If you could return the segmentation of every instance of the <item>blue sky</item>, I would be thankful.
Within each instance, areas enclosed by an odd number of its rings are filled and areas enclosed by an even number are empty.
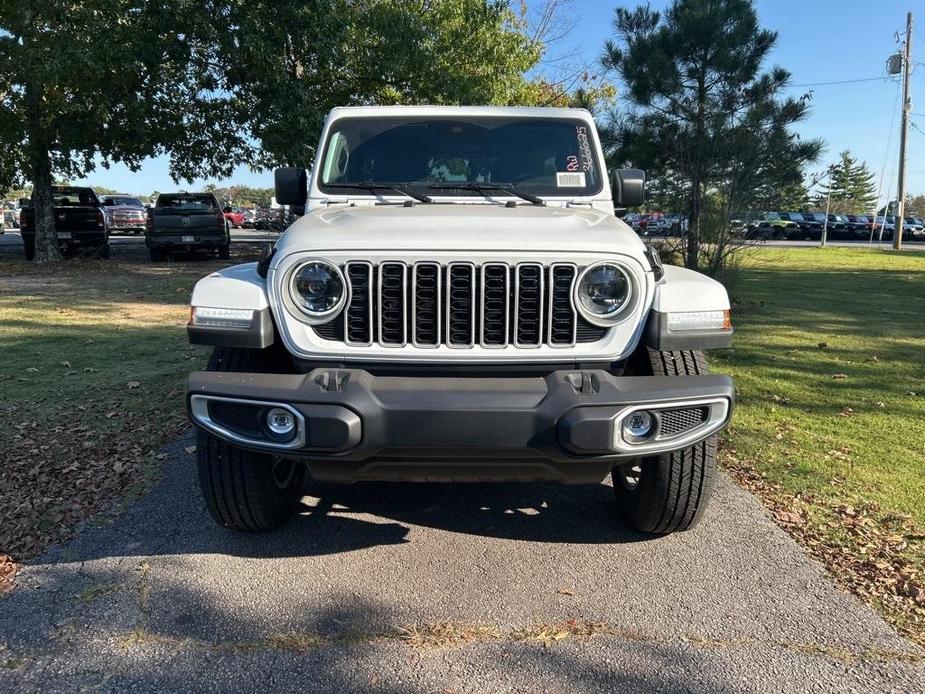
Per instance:
[[[886,160],[882,197],[886,198],[888,188],[895,193],[899,126],[899,81],[885,78],[885,59],[898,48],[895,33],[904,31],[906,11],[917,9],[908,2],[886,0],[870,3],[853,0],[758,0],[757,5],[762,25],[780,34],[770,61],[791,70],[794,85],[880,77],[874,81],[835,85],[795,86],[790,90],[796,95],[813,90],[812,115],[797,129],[804,138],[822,137],[828,145],[817,170],[822,170],[846,148],[866,163],[879,176]],[[613,9],[620,5],[632,7],[637,3],[594,0],[573,0],[568,10],[575,17],[572,32],[553,48],[558,53],[575,53],[577,60],[590,62],[597,58],[606,39],[611,36]],[[89,183],[141,194],[174,189],[165,159],[148,160],[139,172],[132,172],[119,165],[95,171],[84,180]],[[913,128],[909,131],[907,180],[910,193],[925,193],[925,134]],[[925,115],[925,11],[913,36],[913,63],[917,53],[921,64],[912,74],[913,112],[917,112],[915,95],[920,94],[921,112]],[[252,172],[243,164],[231,179],[193,182],[189,189],[210,182],[219,184],[232,183],[272,187],[272,172]],[[925,116],[910,119],[925,131]],[[652,7],[664,7],[668,2],[653,0]]]

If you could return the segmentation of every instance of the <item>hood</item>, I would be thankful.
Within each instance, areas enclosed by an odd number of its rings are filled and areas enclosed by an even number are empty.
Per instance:
[[[627,225],[610,214],[587,207],[544,207],[532,205],[507,206],[490,204],[419,204],[412,207],[393,205],[338,206],[314,210],[290,226],[277,244],[277,251],[281,257],[295,252],[373,250],[505,251],[619,253],[639,257],[645,252],[644,244]]]

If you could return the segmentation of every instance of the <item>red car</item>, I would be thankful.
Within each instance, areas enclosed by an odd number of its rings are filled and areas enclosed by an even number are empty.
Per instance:
[[[225,218],[233,228],[239,228],[243,227],[244,221],[244,216],[243,212],[235,211],[230,207],[224,207],[223,212]]]

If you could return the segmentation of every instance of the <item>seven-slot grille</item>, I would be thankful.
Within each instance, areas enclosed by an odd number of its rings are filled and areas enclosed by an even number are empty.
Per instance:
[[[476,347],[495,349],[512,345],[519,348],[535,348],[540,346],[565,347],[601,340],[608,330],[592,325],[576,314],[571,298],[573,285],[579,270],[573,263],[522,263],[515,265],[491,261],[480,265],[463,261],[442,263],[426,261],[409,264],[399,261],[385,261],[375,265],[366,261],[350,261],[342,267],[351,287],[351,301],[341,316],[330,323],[314,327],[321,337],[355,346],[379,345],[389,347],[401,347],[410,344],[417,348],[434,348],[440,346],[461,349]]]

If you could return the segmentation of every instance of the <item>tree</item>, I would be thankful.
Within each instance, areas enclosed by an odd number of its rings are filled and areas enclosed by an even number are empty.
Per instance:
[[[55,0],[0,0],[0,84],[6,85],[0,93],[0,188],[31,180],[36,217],[36,262],[60,259],[54,224],[52,193],[53,176],[80,177],[98,166],[119,160],[135,170],[147,155],[171,154],[171,171],[176,179],[209,172],[216,175],[230,174],[235,153],[249,147],[240,132],[241,107],[223,88],[223,74],[213,49],[224,29],[213,21],[204,4],[191,0],[83,0],[77,3]]]
[[[829,167],[829,174],[815,200],[816,207],[824,208],[828,202],[830,211],[834,213],[869,213],[877,204],[875,177],[864,162],[859,162],[846,150],[839,154],[839,161]]]
[[[915,195],[907,194],[906,198],[905,211],[907,215],[919,217],[925,217],[925,195],[921,194]]]
[[[616,71],[625,85],[630,109],[608,121],[611,163],[631,163],[651,171],[657,177],[667,176],[679,181],[684,195],[688,229],[684,263],[693,269],[701,266],[701,244],[707,232],[725,235],[725,223],[708,229],[702,218],[707,200],[721,201],[727,211],[749,207],[758,198],[768,199],[773,191],[801,182],[803,165],[816,159],[823,147],[820,141],[801,141],[790,129],[807,115],[808,98],[784,98],[781,94],[791,75],[779,66],[763,72],[762,67],[776,41],[776,33],[760,29],[752,0],[673,0],[664,15],[647,7],[616,9],[614,26],[619,40],[606,43],[602,63],[608,69]],[[723,256],[714,254],[705,261],[713,265]]]
[[[222,61],[227,65],[227,87],[250,114],[249,134],[260,146],[259,165],[311,165],[325,115],[335,106],[381,104],[503,104],[529,102],[535,95],[524,73],[538,63],[542,45],[526,34],[523,14],[515,14],[505,0],[396,0],[310,0],[302,3],[241,1],[224,3],[219,22],[231,29],[221,38]]]

